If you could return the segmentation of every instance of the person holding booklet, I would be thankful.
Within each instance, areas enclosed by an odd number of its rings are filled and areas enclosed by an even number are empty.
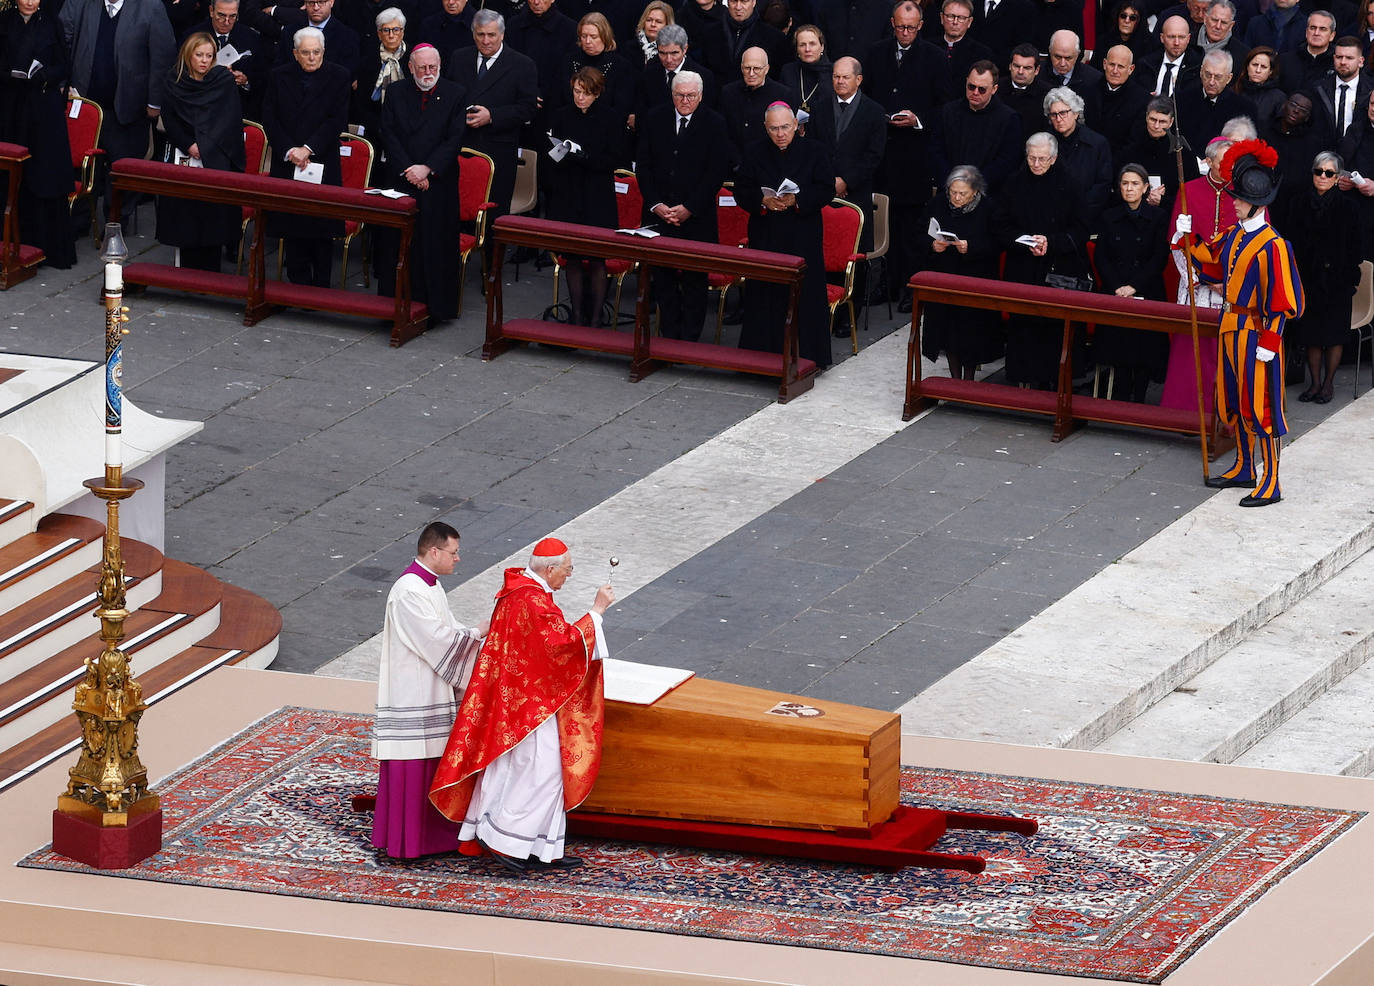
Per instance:
[[[217,50],[213,36],[198,32],[189,36],[180,46],[179,55],[166,84],[161,116],[168,140],[167,160],[186,166],[240,172],[245,171],[245,148],[242,128],[241,101],[232,71],[216,62]],[[222,251],[239,238],[242,215],[240,206],[196,202],[159,195],[157,202],[157,236],[160,242],[179,248],[181,267],[219,272]]]
[[[622,156],[624,128],[613,109],[601,99],[605,81],[599,69],[585,65],[570,77],[571,103],[557,107],[551,114],[547,216],[550,220],[611,228],[618,226],[614,171]],[[607,281],[605,260],[599,257],[567,255],[564,269],[569,290],[571,324],[595,327],[601,323]]]
[[[582,864],[581,858],[565,853],[566,811],[576,807],[590,794],[599,769],[604,709],[602,658],[608,657],[601,616],[616,599],[610,584],[599,587],[590,611],[574,622],[567,621],[553,597],[575,570],[569,550],[563,541],[550,537],[535,544],[527,567],[506,569],[488,631],[430,790],[430,801],[446,817],[461,824],[460,840],[490,854],[509,871],[522,873],[531,867],[571,868]]]
[[[342,185],[339,134],[346,128],[352,79],[348,70],[325,59],[325,35],[319,28],[303,27],[293,35],[293,60],[274,69],[264,102],[263,122],[272,151],[269,171],[272,177],[296,179],[309,184]],[[268,212],[265,235],[285,238],[285,262],[288,279],[293,283],[329,287],[332,263],[332,238],[343,235],[342,219],[315,218]]]

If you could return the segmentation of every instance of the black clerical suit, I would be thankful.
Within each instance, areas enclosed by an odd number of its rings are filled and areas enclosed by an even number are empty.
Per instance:
[[[976,39],[970,34],[966,35],[952,45],[941,36],[934,44],[946,61],[952,86],[961,90],[971,67],[976,62],[982,60],[992,61],[995,57],[991,48]]]
[[[1215,99],[1209,99],[1200,87],[1189,87],[1181,91],[1176,91],[1175,100],[1179,128],[1194,154],[1201,158],[1209,141],[1220,134],[1223,127],[1230,120],[1239,116],[1255,117],[1254,105],[1249,99],[1228,88],[1223,88]]]
[[[461,49],[445,62],[444,75],[463,86],[468,104],[487,107],[492,121],[483,127],[469,127],[466,138],[467,145],[490,156],[495,165],[491,199],[497,205],[487,220],[491,222],[509,211],[514,186],[521,128],[534,117],[538,96],[537,70],[531,59],[504,44],[479,81],[478,77],[482,58],[476,48]]]
[[[821,210],[833,197],[834,166],[823,143],[799,135],[782,151],[767,137],[748,148],[735,185],[736,202],[750,214],[748,230],[750,248],[802,256],[806,265],[797,314],[799,355],[822,368],[830,366],[832,351],[828,323],[824,253],[824,230]],[[739,341],[739,348],[781,353],[788,294],[787,286],[752,282],[746,291],[744,320]],[[762,187],[775,187],[787,178],[799,187],[794,208],[774,212],[762,207]]]
[[[464,141],[466,96],[460,84],[441,78],[428,93],[422,92],[411,78],[405,78],[390,85],[381,115],[381,142],[386,154],[382,180],[373,182],[412,195],[418,208],[410,251],[410,280],[413,299],[427,303],[432,322],[456,317],[460,276],[459,239],[459,151]],[[374,253],[379,295],[394,296],[399,235],[396,230],[378,228],[374,234]],[[416,163],[430,167],[428,190],[422,190],[403,177],[405,170]]]
[[[280,178],[293,178],[297,168],[284,156],[292,147],[305,146],[311,149],[311,162],[323,165],[322,184],[342,185],[339,136],[346,126],[352,77],[342,66],[325,61],[314,72],[307,72],[294,60],[273,70],[263,102],[263,123],[271,149],[270,175]],[[266,236],[285,238],[285,260],[288,278],[293,283],[329,287],[332,263],[332,237],[343,235],[343,221],[268,212],[266,219]],[[310,183],[301,183],[302,195],[309,195]]]
[[[789,92],[782,84],[771,79],[765,79],[761,86],[750,88],[742,79],[727,84],[721,92],[720,109],[725,119],[731,152],[730,160],[732,169],[738,165],[746,148],[765,135],[764,115],[768,106],[777,101],[788,102]]]
[[[242,116],[247,119],[258,120],[268,74],[273,64],[272,44],[261,37],[258,32],[240,22],[236,22],[226,36],[218,34],[208,20],[193,27],[191,33],[202,32],[209,34],[215,39],[217,51],[231,45],[241,56],[228,67],[244,75],[247,82],[237,85],[242,105]]]
[[[652,109],[640,123],[636,172],[644,205],[644,222],[665,235],[713,243],[717,240],[716,194],[730,171],[725,120],[712,109],[697,106],[683,130],[675,106]],[[653,290],[661,315],[661,333],[664,337],[697,341],[704,323],[707,291],[705,273],[679,271],[668,268],[653,269]],[[686,206],[691,217],[677,227],[666,222],[651,211],[655,205]]]
[[[864,64],[863,91],[880,104],[888,116],[910,110],[920,122],[920,127],[899,127],[889,123],[883,164],[875,186],[889,196],[890,244],[887,268],[889,297],[900,297],[911,274],[917,269],[918,258],[923,250],[921,218],[935,184],[943,180],[944,173],[936,174],[932,164],[930,150],[940,108],[954,95],[953,87],[963,81],[951,79],[943,50],[919,38],[898,55],[899,47],[895,39],[878,43],[869,52]]]

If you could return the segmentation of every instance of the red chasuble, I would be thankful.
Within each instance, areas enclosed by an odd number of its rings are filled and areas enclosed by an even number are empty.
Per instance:
[[[464,818],[478,773],[521,741],[550,716],[557,716],[562,759],[565,809],[573,809],[590,794],[599,769],[604,710],[602,663],[594,661],[595,629],[590,613],[570,625],[546,589],[518,568],[508,568],[502,589],[497,593],[490,631],[482,648],[430,791],[430,800],[441,813],[457,822]]]

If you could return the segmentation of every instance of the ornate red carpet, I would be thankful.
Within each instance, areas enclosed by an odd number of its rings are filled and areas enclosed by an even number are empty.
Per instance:
[[[109,875],[191,885],[862,952],[1156,984],[1237,914],[1361,817],[1358,813],[1002,776],[909,768],[903,771],[903,799],[947,809],[1032,815],[1042,824],[1035,837],[972,831],[951,832],[935,848],[989,856],[983,874],[911,869],[891,874],[864,868],[617,843],[579,843],[574,849],[589,860],[584,868],[511,878],[491,860],[448,856],[395,864],[370,849],[370,816],[351,813],[350,798],[375,786],[375,764],[368,755],[371,717],[287,707],[272,714],[158,785],[165,815],[164,851],[136,867]],[[86,869],[43,847],[19,865],[64,870]]]

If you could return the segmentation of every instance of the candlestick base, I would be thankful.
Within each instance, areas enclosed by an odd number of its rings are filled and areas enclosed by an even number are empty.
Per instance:
[[[130,867],[160,851],[162,843],[162,813],[160,809],[130,818],[126,826],[104,826],[100,820],[54,809],[52,849],[57,853],[97,869],[121,869]]]

